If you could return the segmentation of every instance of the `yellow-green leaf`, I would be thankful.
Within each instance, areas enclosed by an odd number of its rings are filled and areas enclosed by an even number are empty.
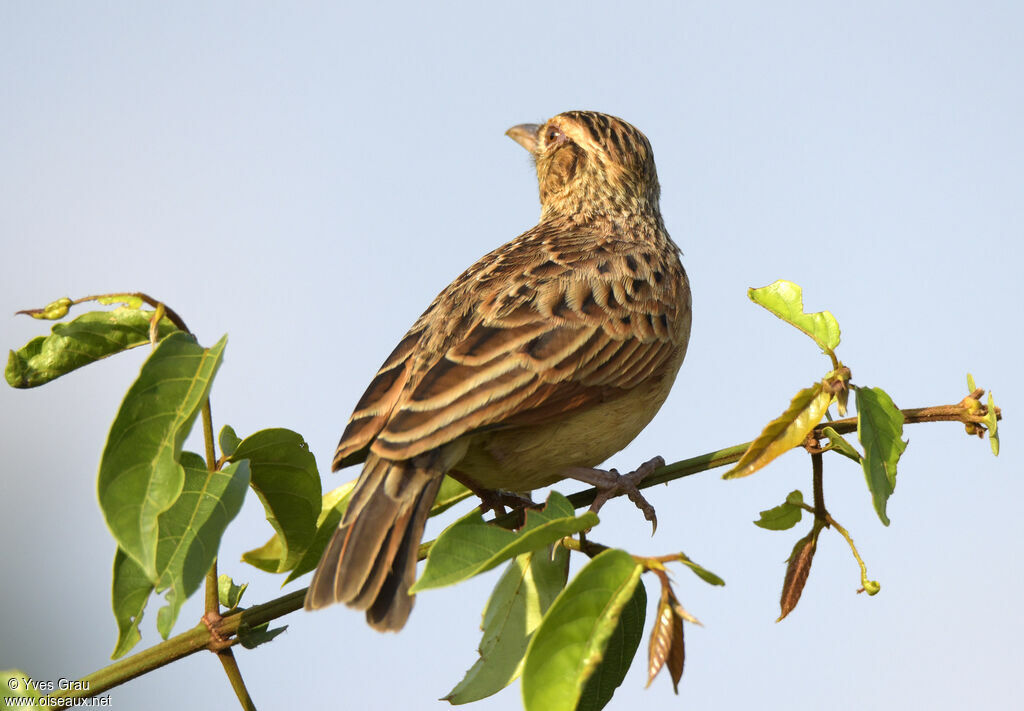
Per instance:
[[[998,423],[998,419],[992,393],[989,390],[987,400],[987,411],[985,423],[989,436],[990,444],[993,455],[998,456],[999,452]]]
[[[748,295],[751,300],[767,309],[778,317],[794,326],[813,339],[825,353],[832,353],[840,341],[840,329],[834,316],[828,311],[817,312],[808,314],[803,311],[802,290],[800,286],[785,280],[779,280],[768,286],[748,289]]]
[[[117,294],[107,294],[96,297],[95,301],[103,305],[119,304],[123,304],[129,308],[133,308],[138,309],[142,307],[144,302],[141,297],[134,293],[121,293]]]
[[[19,314],[29,315],[33,318],[43,320],[58,320],[64,317],[69,311],[74,302],[69,298],[63,297],[48,304],[44,308],[23,310],[16,312]]]
[[[757,471],[788,450],[801,444],[807,436],[821,420],[831,401],[832,395],[824,386],[821,381],[810,387],[803,389],[796,394],[785,412],[766,426],[762,432],[753,442],[734,467],[724,474],[722,478],[729,479],[747,476]]]

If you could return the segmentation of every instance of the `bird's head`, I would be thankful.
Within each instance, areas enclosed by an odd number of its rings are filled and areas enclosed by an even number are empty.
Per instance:
[[[520,124],[505,132],[532,154],[536,164],[542,208],[542,219],[560,217],[585,220],[600,216],[635,215],[658,211],[659,186],[651,146],[646,137],[632,125],[616,117],[592,111],[569,111],[555,116],[543,124]]]

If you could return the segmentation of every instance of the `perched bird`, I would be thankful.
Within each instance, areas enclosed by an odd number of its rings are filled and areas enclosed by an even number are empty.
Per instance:
[[[540,124],[519,124],[506,133],[534,156],[542,209],[538,225],[481,258],[438,295],[379,369],[350,418],[332,463],[335,470],[366,459],[343,519],[319,562],[304,604],[310,610],[339,601],[365,611],[369,624],[380,631],[402,629],[413,606],[412,585],[425,523],[444,475],[450,475],[486,498],[491,492],[528,492],[569,477],[605,486],[607,496],[626,492],[653,519],[653,512],[636,490],[636,481],[663,461],[658,457],[628,476],[591,469],[627,445],[649,423],[666,398],[686,352],[691,324],[691,295],[677,247],[667,233],[659,209],[659,186],[650,143],[641,132],[621,119],[591,111],[569,111]]]

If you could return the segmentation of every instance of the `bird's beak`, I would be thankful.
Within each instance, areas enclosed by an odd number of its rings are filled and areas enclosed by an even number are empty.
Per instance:
[[[522,146],[532,154],[536,152],[541,125],[537,124],[521,124],[512,127],[506,131],[506,135],[511,138]]]

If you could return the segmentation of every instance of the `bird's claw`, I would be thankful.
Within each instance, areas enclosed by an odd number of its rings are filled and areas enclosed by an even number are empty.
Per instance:
[[[664,459],[658,456],[643,464],[632,472],[621,476],[616,469],[607,470],[575,468],[567,472],[568,476],[594,485],[599,491],[589,510],[597,513],[609,499],[625,495],[642,511],[646,519],[652,523],[652,536],[657,529],[657,519],[655,509],[640,493],[638,485],[655,470],[665,465]]]

